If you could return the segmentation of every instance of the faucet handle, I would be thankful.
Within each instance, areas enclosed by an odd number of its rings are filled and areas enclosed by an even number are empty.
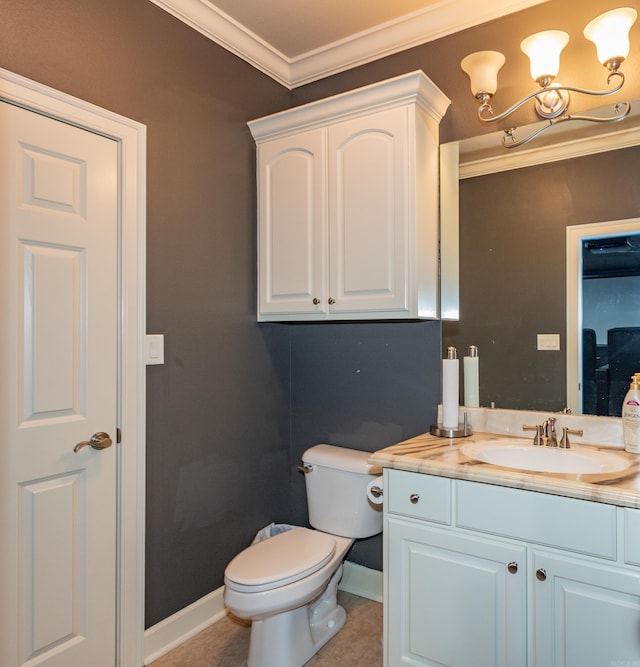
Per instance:
[[[524,424],[522,428],[524,432],[525,431],[536,431],[533,441],[533,445],[540,446],[544,444],[543,435],[544,437],[544,429],[543,425],[530,425]]]
[[[559,446],[561,448],[569,449],[570,447],[569,434],[581,436],[583,435],[583,429],[570,429],[567,427],[563,427],[563,431]]]

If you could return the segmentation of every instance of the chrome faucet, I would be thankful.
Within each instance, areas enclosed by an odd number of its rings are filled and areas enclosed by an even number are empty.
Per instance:
[[[523,431],[532,430],[536,432],[533,441],[534,446],[545,446],[566,449],[570,448],[569,434],[583,436],[583,429],[570,429],[567,427],[563,427],[560,442],[558,442],[556,431],[556,418],[550,417],[539,425],[523,425]]]
[[[543,422],[543,428],[546,446],[551,447],[557,447],[558,445],[555,423],[556,423],[556,418],[550,417]]]

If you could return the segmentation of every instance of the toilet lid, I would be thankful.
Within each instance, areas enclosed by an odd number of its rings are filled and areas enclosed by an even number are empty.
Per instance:
[[[328,563],[335,551],[335,541],[332,535],[305,528],[295,528],[272,537],[251,546],[240,553],[230,562],[225,571],[225,580],[238,590],[249,589],[253,592],[263,591],[292,583],[301,579],[318,570]]]

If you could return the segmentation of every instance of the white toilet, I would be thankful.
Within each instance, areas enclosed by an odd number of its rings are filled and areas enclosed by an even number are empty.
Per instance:
[[[317,530],[294,528],[252,545],[236,556],[226,568],[224,599],[227,608],[237,617],[252,620],[248,666],[253,667],[301,667],[345,624],[346,612],[337,603],[336,597],[344,557],[356,538],[370,537],[382,531],[382,506],[370,504],[365,491],[373,475],[381,474],[380,469],[366,463],[370,453],[328,445],[317,445],[307,450],[303,456],[310,524]]]

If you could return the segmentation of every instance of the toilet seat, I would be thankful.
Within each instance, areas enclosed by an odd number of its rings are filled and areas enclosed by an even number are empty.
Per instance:
[[[241,552],[230,562],[225,571],[225,583],[240,592],[262,592],[293,583],[317,571],[330,561],[337,546],[334,537],[326,533],[305,528],[295,528],[255,544]]]

